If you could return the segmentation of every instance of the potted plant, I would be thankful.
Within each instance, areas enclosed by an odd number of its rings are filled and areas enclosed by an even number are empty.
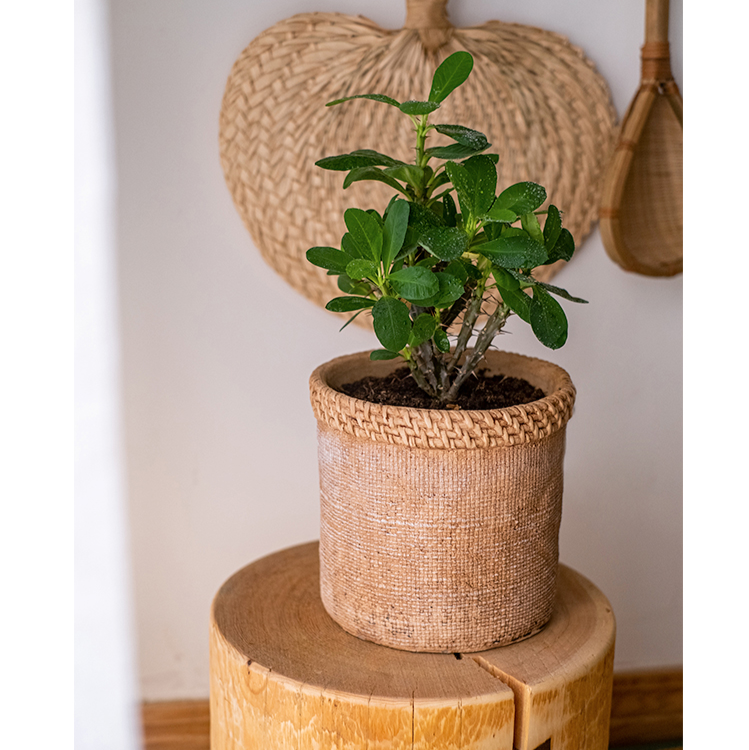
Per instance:
[[[517,183],[497,192],[496,157],[484,135],[460,124],[431,124],[430,117],[451,92],[467,79],[474,63],[470,53],[454,52],[436,69],[427,100],[401,102],[382,94],[364,94],[336,100],[329,107],[360,97],[400,109],[415,131],[415,161],[409,164],[368,148],[321,159],[319,167],[346,172],[343,188],[365,179],[389,184],[396,193],[383,213],[351,207],[343,215],[347,229],[339,248],[312,247],[307,260],[337,276],[342,295],[331,300],[326,308],[339,313],[370,314],[381,349],[336,359],[316,369],[310,380],[312,406],[318,423],[321,506],[320,560],[322,600],[328,612],[343,628],[360,637],[404,650],[442,652],[479,650],[519,640],[537,632],[550,618],[555,594],[566,425],[572,411],[576,391],[567,373],[551,363],[489,348],[511,315],[529,324],[542,344],[556,350],[567,339],[567,318],[556,297],[583,303],[562,289],[534,279],[534,268],[572,257],[575,241],[562,224],[559,208],[546,204],[546,189],[532,182]],[[432,130],[451,139],[450,145],[427,145]]]

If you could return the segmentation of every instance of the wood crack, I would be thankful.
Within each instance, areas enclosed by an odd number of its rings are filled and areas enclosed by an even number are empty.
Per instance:
[[[520,736],[527,733],[530,719],[528,702],[525,693],[526,685],[515,678],[499,669],[477,654],[471,654],[470,656],[476,664],[490,675],[509,687],[513,691],[515,713],[513,739],[513,748],[520,748]]]

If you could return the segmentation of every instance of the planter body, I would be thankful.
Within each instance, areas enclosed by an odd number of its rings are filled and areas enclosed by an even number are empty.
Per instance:
[[[394,648],[430,652],[478,651],[516,641],[537,633],[550,618],[555,598],[562,499],[565,428],[574,404],[575,390],[566,371],[546,361],[492,350],[485,360],[491,372],[524,378],[548,395],[530,404],[503,409],[472,411],[430,410],[378,405],[347,396],[336,389],[367,375],[382,375],[402,365],[399,361],[370,362],[366,352],[338,358],[318,368],[310,377],[311,399],[318,426],[321,511],[320,552],[322,602],[330,616],[352,635]]]

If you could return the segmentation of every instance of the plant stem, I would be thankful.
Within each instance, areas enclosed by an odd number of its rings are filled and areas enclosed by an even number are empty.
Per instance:
[[[455,399],[461,386],[465,380],[473,371],[483,357],[498,332],[504,325],[511,311],[504,303],[500,303],[490,317],[478,337],[475,347],[462,366],[450,387],[441,397],[442,402],[450,402]]]
[[[420,388],[432,398],[436,398],[437,394],[426,381],[422,373],[414,359],[410,357],[407,361],[409,367],[411,371],[412,376]]]
[[[477,285],[470,303],[465,312],[455,348],[451,358],[446,367],[448,374],[453,371],[466,348],[473,332],[477,320],[480,313],[481,306],[485,289],[486,280],[482,279]]]
[[[434,391],[435,397],[441,390],[437,376],[435,356],[431,342],[429,340],[411,349],[415,362],[418,369]],[[414,320],[427,309],[416,305],[412,305],[411,312],[412,319]]]
[[[428,160],[425,154],[425,146],[428,128],[428,115],[423,115],[420,121],[417,125],[416,134],[417,132],[417,146],[416,151],[417,155],[416,162],[416,166],[422,167],[426,166]]]

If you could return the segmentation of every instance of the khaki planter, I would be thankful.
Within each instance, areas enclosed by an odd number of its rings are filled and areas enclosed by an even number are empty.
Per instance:
[[[321,512],[320,553],[322,602],[330,616],[352,635],[398,649],[431,652],[477,651],[517,641],[538,632],[549,620],[554,603],[558,562],[558,535],[561,518],[566,424],[571,415],[576,391],[567,373],[550,362],[493,350],[485,357],[489,371],[525,379],[548,395],[530,404],[495,410],[431,410],[379,405],[349,397],[336,389],[367,375],[383,375],[402,365],[401,361],[370,362],[367,352],[338,358],[316,369],[310,378],[311,400],[318,427]]]

